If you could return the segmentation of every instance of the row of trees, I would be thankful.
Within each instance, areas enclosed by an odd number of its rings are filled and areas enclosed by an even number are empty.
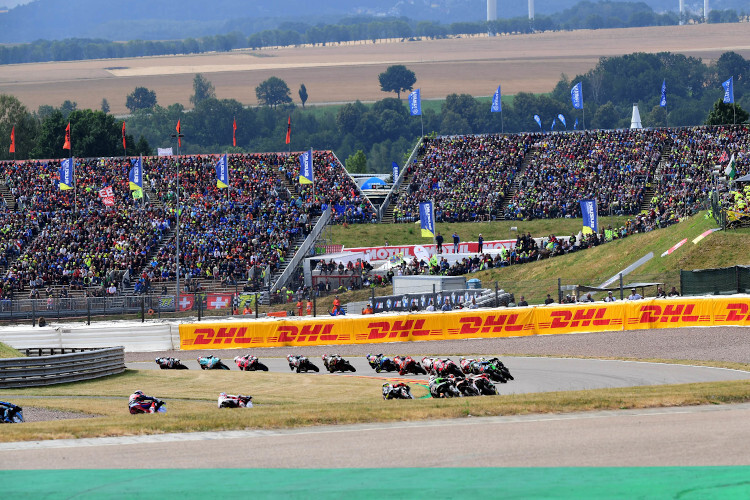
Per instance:
[[[283,23],[276,29],[260,31],[247,36],[238,31],[212,36],[179,40],[155,41],[134,40],[123,43],[99,39],[69,39],[58,41],[39,40],[28,44],[0,46],[0,64],[111,58],[119,58],[226,51],[241,48],[257,49],[272,46],[292,46],[304,44],[324,44],[357,41],[374,41],[386,38],[410,39],[415,37],[438,38],[466,34],[491,33],[530,33],[534,31],[619,28],[651,26],[676,25],[680,22],[678,14],[672,12],[659,14],[643,2],[596,2],[584,1],[560,13],[549,16],[538,16],[531,22],[524,17],[486,22],[459,22],[445,24],[429,21],[416,21],[405,18],[377,18],[365,17],[344,19],[340,24],[322,24],[311,26],[304,23]],[[714,23],[737,22],[747,14],[731,10],[712,10],[708,21]],[[700,15],[688,14],[682,22],[700,22]]]
[[[273,77],[256,87],[256,94],[266,96],[263,106],[248,107],[233,99],[216,99],[213,84],[201,75],[196,75],[190,100],[194,107],[189,113],[181,104],[159,106],[154,91],[142,87],[133,91],[150,105],[135,110],[127,120],[129,154],[149,154],[154,152],[150,146],[169,147],[173,141],[170,137],[179,119],[185,136],[182,150],[187,153],[255,152],[315,149],[331,149],[354,170],[388,172],[392,161],[401,163],[418,138],[423,120],[425,133],[451,134],[506,133],[538,131],[533,115],[540,115],[543,131],[549,131],[555,119],[555,131],[566,128],[557,118],[560,114],[567,118],[567,129],[572,129],[577,117],[583,126],[583,113],[571,107],[570,90],[574,83],[582,82],[586,128],[611,129],[629,127],[633,102],[639,104],[643,125],[648,127],[722,124],[747,121],[748,116],[744,109],[750,109],[750,62],[734,52],[727,52],[709,67],[698,59],[668,53],[654,54],[637,53],[621,57],[603,58],[593,70],[572,79],[564,75],[548,95],[521,93],[503,101],[503,113],[490,113],[490,99],[451,94],[438,106],[425,102],[422,119],[410,115],[407,104],[399,98],[387,98],[372,104],[357,102],[315,111],[297,107],[292,101],[291,91],[283,80]],[[77,156],[122,156],[121,129],[122,123],[103,111],[79,110],[74,102],[67,101],[57,108],[44,106],[32,114],[11,96],[0,96],[0,160],[11,157],[6,146],[12,126],[16,127],[16,158],[49,158],[66,156],[68,152],[61,149],[65,126],[70,120],[73,133],[73,153]],[[379,76],[382,89],[389,92],[409,91],[417,77],[407,68],[395,65]],[[734,80],[735,108],[722,103],[723,90],[720,84],[731,76]],[[662,82],[667,82],[667,107],[659,106]],[[285,143],[287,122],[292,119],[291,145]],[[298,93],[302,104],[307,98],[307,90],[303,84]],[[237,147],[232,146],[233,124],[236,120]]]

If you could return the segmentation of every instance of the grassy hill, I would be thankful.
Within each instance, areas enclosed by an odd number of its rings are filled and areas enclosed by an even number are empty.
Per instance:
[[[6,358],[19,357],[24,356],[20,352],[0,342],[0,358]]]
[[[625,284],[638,281],[663,282],[666,287],[679,286],[679,269],[697,269],[750,264],[750,230],[722,231],[714,233],[695,245],[691,241],[706,230],[716,227],[716,222],[700,213],[686,221],[668,228],[635,235],[591,249],[528,264],[484,271],[467,277],[480,279],[485,287],[493,287],[496,280],[501,288],[514,293],[518,299],[523,294],[530,303],[541,303],[548,292],[556,299],[558,277],[563,285],[581,284],[597,286],[648,253],[653,252],[654,258],[623,279]],[[558,219],[526,222],[501,222],[478,224],[438,224],[438,230],[448,237],[455,229],[464,241],[475,240],[480,231],[487,240],[515,237],[516,233],[510,231],[510,226],[517,226],[518,230],[537,236],[552,234],[567,235],[580,230],[581,219]],[[419,236],[418,225],[376,225],[333,229],[331,235],[334,243],[342,243],[350,247],[382,245],[384,239],[388,238],[390,244],[411,244],[426,243]],[[684,238],[689,240],[671,255],[661,258],[661,254]],[[599,224],[618,226],[627,218],[601,218]]]

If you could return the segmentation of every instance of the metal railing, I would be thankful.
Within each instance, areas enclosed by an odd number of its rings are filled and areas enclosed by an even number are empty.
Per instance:
[[[41,317],[48,319],[57,319],[71,317],[80,317],[88,315],[109,315],[136,314],[151,310],[155,312],[176,312],[174,295],[120,295],[108,297],[82,297],[35,299],[19,299],[15,300],[5,299],[0,300],[0,320],[35,320]]]
[[[409,167],[417,156],[419,150],[423,143],[425,137],[420,137],[411,154],[400,170],[398,178],[394,180],[393,184],[385,199],[379,208],[378,215],[378,221],[381,221],[391,202],[394,194],[399,191],[402,182]]]
[[[109,348],[99,349],[78,353],[36,357],[0,359],[0,389],[42,386],[88,380],[110,375],[121,373],[125,370],[124,355],[124,347]]]

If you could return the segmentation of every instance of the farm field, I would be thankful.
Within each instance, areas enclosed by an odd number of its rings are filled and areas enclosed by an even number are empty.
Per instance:
[[[143,86],[156,91],[159,104],[166,105],[178,102],[188,107],[194,73],[203,73],[214,84],[218,98],[234,98],[248,105],[256,104],[255,86],[273,74],[287,81],[294,98],[301,82],[307,86],[310,104],[337,103],[357,100],[374,101],[388,96],[380,90],[376,76],[391,64],[404,64],[414,70],[424,99],[440,99],[451,93],[466,93],[476,96],[488,96],[501,82],[505,96],[521,92],[549,92],[564,73],[572,78],[593,68],[601,57],[641,52],[676,52],[710,61],[729,49],[750,58],[750,23],[733,24],[677,26],[605,30],[586,30],[491,37],[482,36],[440,40],[365,42],[337,45],[239,51],[196,55],[27,64],[4,66],[0,76],[0,92],[15,95],[32,110],[43,104],[58,105],[67,99],[77,101],[79,108],[98,109],[103,97],[108,100],[114,114],[126,113],[125,96],[137,86]]]

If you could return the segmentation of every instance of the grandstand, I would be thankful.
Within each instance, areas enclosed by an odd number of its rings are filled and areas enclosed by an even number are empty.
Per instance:
[[[601,214],[632,215],[646,211],[650,225],[660,226],[702,208],[715,182],[714,166],[734,153],[739,176],[750,168],[750,127],[735,126],[645,130],[598,131],[424,138],[378,211],[330,150],[314,152],[315,185],[299,185],[299,153],[228,155],[230,190],[217,189],[214,167],[220,155],[197,155],[180,157],[181,227],[181,271],[188,291],[265,291],[279,289],[297,275],[284,269],[307,238],[313,241],[320,235],[312,229],[328,207],[332,223],[407,223],[417,221],[419,202],[433,200],[437,222],[462,222],[482,220],[579,217],[579,199],[596,198]],[[0,213],[0,267],[3,271],[1,296],[22,298],[40,288],[55,295],[102,295],[114,283],[119,293],[175,292],[175,227],[177,172],[174,156],[144,158],[144,199],[133,199],[128,183],[129,158],[76,159],[76,190],[58,189],[60,160],[0,162],[2,206]],[[113,187],[115,207],[105,208],[97,194],[102,187]]]

